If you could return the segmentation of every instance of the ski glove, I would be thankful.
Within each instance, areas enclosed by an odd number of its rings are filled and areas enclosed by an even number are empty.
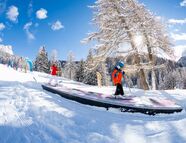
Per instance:
[[[122,74],[125,75],[125,73],[126,72],[122,71]]]

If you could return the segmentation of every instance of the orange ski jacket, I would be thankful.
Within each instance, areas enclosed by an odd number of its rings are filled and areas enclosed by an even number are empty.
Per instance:
[[[119,70],[115,69],[114,70],[112,73],[112,80],[114,84],[115,85],[119,83],[121,84],[122,83],[122,79],[123,75],[122,71],[117,71]]]

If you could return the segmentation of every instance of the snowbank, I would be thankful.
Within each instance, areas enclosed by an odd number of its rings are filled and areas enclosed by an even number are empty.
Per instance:
[[[181,143],[186,142],[186,114],[184,109],[181,113],[170,114],[161,114],[154,116],[150,116],[139,113],[122,113],[115,109],[107,111],[103,108],[93,107],[64,99],[57,95],[42,90],[40,83],[48,82],[51,76],[46,74],[36,72],[30,73],[23,73],[19,72],[0,64],[0,143],[21,143],[28,143],[32,142],[37,143],[95,143],[133,143],[137,142],[144,143],[155,143],[159,142],[166,143]],[[174,99],[180,103],[183,107],[185,109],[186,105],[186,94],[185,90],[159,91],[145,91],[136,89],[132,89],[132,94],[137,95],[166,96],[167,98]],[[115,87],[101,87],[89,86],[65,79],[61,78],[58,78],[63,85],[90,91],[93,91],[105,93],[110,93],[114,91]],[[130,94],[129,90],[125,89],[126,94]]]

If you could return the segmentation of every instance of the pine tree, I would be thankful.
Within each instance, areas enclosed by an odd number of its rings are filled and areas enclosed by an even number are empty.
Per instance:
[[[52,50],[50,60],[51,63],[57,63],[57,50],[53,49],[55,50]]]
[[[86,84],[93,85],[97,85],[97,78],[96,74],[97,70],[97,67],[94,66],[93,61],[94,60],[92,54],[92,48],[91,50],[90,48],[89,53],[86,60],[85,65],[85,69],[84,74],[85,76],[83,82]]]
[[[52,64],[56,64],[58,71],[57,72],[57,76],[62,76],[62,67],[60,61],[58,59],[58,53],[56,49],[53,49],[50,56],[50,67]]]
[[[85,67],[85,63],[82,59],[78,64],[75,72],[75,76],[74,79],[79,82],[83,82],[84,80],[84,76],[85,78],[84,73]]]
[[[58,60],[56,64],[57,65],[58,73],[57,71],[58,75],[57,73],[58,76],[63,76],[62,70],[62,66],[60,61]]]
[[[38,54],[34,63],[34,68],[36,71],[48,73],[50,72],[50,68],[48,59],[48,55],[46,51],[44,46],[40,48]]]
[[[75,75],[76,67],[74,59],[74,56],[72,52],[70,51],[67,58],[67,63],[65,64],[64,71],[65,77],[70,79],[73,80]]]
[[[164,81],[165,82],[161,83],[160,87],[161,85],[161,89],[162,88],[165,90],[169,89],[173,89],[177,86],[178,78],[177,74],[174,70],[174,72],[171,72],[167,73],[164,79]]]
[[[93,85],[97,85],[97,80],[96,71],[94,70],[90,71],[88,70],[86,71],[85,72],[85,77],[83,81],[85,84]]]

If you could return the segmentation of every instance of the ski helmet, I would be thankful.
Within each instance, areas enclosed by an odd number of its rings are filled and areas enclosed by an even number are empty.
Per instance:
[[[117,68],[120,69],[124,67],[124,62],[120,61],[119,63],[118,61]]]

